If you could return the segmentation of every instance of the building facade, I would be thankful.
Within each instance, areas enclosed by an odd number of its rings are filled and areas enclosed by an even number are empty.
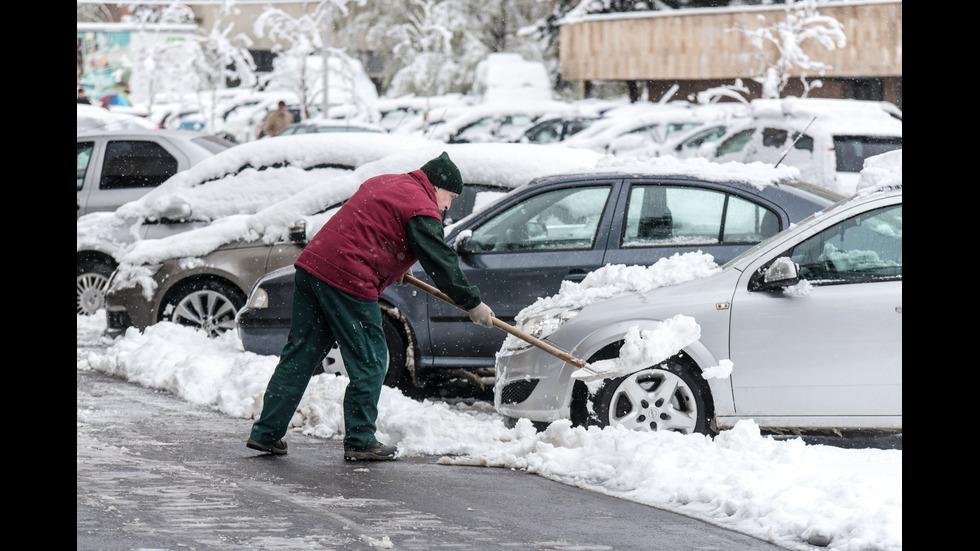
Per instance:
[[[749,97],[761,97],[761,85],[751,81],[751,76],[760,74],[759,50],[740,29],[758,29],[785,20],[785,8],[781,6],[742,6],[737,8],[709,8],[593,15],[562,23],[560,30],[560,72],[564,81],[627,81],[646,88],[650,99],[658,99],[674,84],[680,86],[674,97],[683,97],[713,87],[731,84],[739,77],[750,90]],[[902,106],[902,1],[869,1],[822,5],[819,14],[841,22],[846,40],[845,47],[829,50],[813,40],[803,44],[810,59],[831,66],[823,75],[805,74],[807,80],[820,79],[822,87],[808,90],[808,96],[884,100]],[[782,94],[798,96],[805,92],[799,78],[792,78]],[[768,44],[765,53],[773,60],[778,55],[774,46]],[[798,69],[794,76],[802,76]]]

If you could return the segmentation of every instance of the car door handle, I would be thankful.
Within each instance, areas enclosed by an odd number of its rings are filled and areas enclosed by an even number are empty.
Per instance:
[[[573,281],[581,281],[586,277],[587,273],[584,269],[571,269],[566,275],[563,279]]]

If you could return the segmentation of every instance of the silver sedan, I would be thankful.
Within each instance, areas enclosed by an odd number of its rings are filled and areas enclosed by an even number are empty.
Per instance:
[[[597,383],[571,377],[576,367],[534,347],[505,344],[496,358],[495,409],[511,421],[524,417],[540,425],[567,418],[580,425],[620,425],[639,430],[666,430],[711,434],[749,418],[773,432],[865,430],[901,431],[902,421],[902,193],[900,184],[856,194],[744,252],[710,276],[640,293],[631,293],[587,304],[578,311],[562,310],[520,318],[548,328],[539,338],[590,363],[617,358],[629,329],[652,330],[678,314],[693,317],[700,326],[700,338],[670,358]],[[725,362],[732,361],[730,377],[708,377],[703,371]],[[534,327],[520,327],[533,335]]]

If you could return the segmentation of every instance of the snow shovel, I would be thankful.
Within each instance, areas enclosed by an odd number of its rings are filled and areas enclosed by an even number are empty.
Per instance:
[[[594,375],[598,375],[588,366],[584,360],[575,357],[516,328],[493,317],[492,319],[493,325],[522,340],[562,360],[588,372]],[[404,277],[405,281],[450,304],[465,311],[465,309],[456,304],[446,295],[433,286],[421,281],[413,276],[406,274]]]

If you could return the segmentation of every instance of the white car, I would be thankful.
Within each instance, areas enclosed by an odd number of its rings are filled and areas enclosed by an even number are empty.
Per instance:
[[[613,377],[580,380],[577,367],[511,336],[496,355],[495,409],[511,421],[525,417],[540,426],[564,418],[576,424],[711,434],[750,418],[764,430],[776,432],[902,431],[902,215],[901,152],[894,153],[898,169],[870,163],[865,173],[884,175],[879,182],[764,241],[707,274],[676,284],[665,283],[643,291],[624,291],[604,300],[575,302],[559,295],[527,308],[517,316],[518,328],[584,361],[594,372],[602,360],[614,361]],[[677,316],[692,317],[698,328],[693,337],[665,351],[625,361],[637,335],[647,337],[662,333]]]
[[[514,142],[522,136],[523,132],[543,117],[558,115],[566,115],[578,113],[579,109],[571,104],[558,101],[530,101],[520,102],[485,103],[463,109],[457,109],[455,116],[432,129],[428,138],[449,143],[469,143]]]
[[[854,193],[864,159],[902,148],[902,121],[896,107],[888,103],[856,100],[800,98],[784,98],[777,100],[753,100],[753,120],[730,126],[725,135],[708,145],[702,156],[718,162],[733,161],[781,164],[798,168],[804,181],[847,195]]]
[[[186,170],[215,155],[232,147],[232,143],[208,134],[179,130],[132,129],[128,130],[79,132],[76,136],[76,219],[93,212],[111,211],[128,202],[139,199],[179,172]]]
[[[643,157],[656,156],[659,149],[669,140],[681,133],[685,133],[708,124],[729,124],[743,115],[746,110],[741,104],[730,104],[692,105],[685,103],[635,104],[609,110],[604,113],[602,119],[565,140],[566,146],[586,148],[623,157]]]

